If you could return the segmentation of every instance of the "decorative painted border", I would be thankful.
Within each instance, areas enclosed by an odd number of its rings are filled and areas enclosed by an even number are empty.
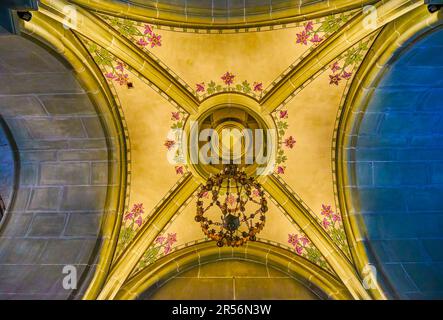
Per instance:
[[[342,221],[342,216],[338,204],[338,197],[335,173],[335,169],[333,169],[332,178],[335,202],[335,210],[334,214],[340,219],[332,220],[332,215],[326,216],[323,214],[323,219],[321,219],[309,208],[286,182],[279,175],[275,175],[277,178],[304,206],[325,230],[331,238],[348,257],[350,257],[350,251]],[[326,66],[318,72],[302,86],[298,89],[281,105],[277,108],[275,113],[278,112],[285,111],[284,107],[304,88],[324,72],[330,69],[333,73],[332,67],[340,61],[348,59],[353,63],[346,64],[352,68],[349,73],[352,75],[368,51],[372,42],[376,38],[373,34],[361,41],[355,46],[347,50],[352,53],[350,54],[346,52],[337,58],[331,66]],[[341,113],[341,111],[352,81],[352,76],[345,78],[346,85],[343,91],[336,119],[336,123],[334,129],[332,145],[332,168],[335,168],[335,140],[339,118]]]
[[[159,24],[154,24],[158,30],[164,30],[172,32],[185,33],[210,34],[238,34],[245,33],[264,32],[268,32],[277,30],[302,27],[307,22],[312,21],[315,23],[324,23],[328,16],[298,22],[282,23],[273,25],[252,27],[242,28],[218,29],[201,28],[185,27],[178,27],[170,26]],[[347,11],[342,13],[349,17],[353,15],[357,12],[361,11],[361,8]],[[337,16],[341,14],[339,14],[329,15],[332,16]]]
[[[316,45],[312,45],[307,48],[307,50],[291,64],[276,78],[263,90],[263,95],[265,95],[278,83],[288,74],[303,60],[316,48]],[[329,19],[333,19],[341,15],[332,15],[320,19],[310,20],[303,23],[299,23],[297,27],[303,26],[305,29],[307,24],[311,22],[313,23],[313,27],[319,24],[323,24]],[[354,10],[343,14],[347,20],[351,19],[359,10]],[[322,41],[323,41],[332,34],[326,33],[321,36],[323,37]],[[293,44],[297,44],[297,39],[296,37]]]
[[[248,80],[241,80],[236,83],[236,75],[233,73],[228,71],[219,78],[222,80],[222,83],[212,80],[208,82],[201,82],[195,84],[195,94],[202,100],[214,94],[224,92],[237,92],[245,94],[250,96],[257,100],[261,98],[263,90],[263,83],[261,82],[255,81],[251,84]]]
[[[296,254],[303,257],[324,269],[330,273],[335,274],[333,270],[329,265],[326,260],[317,248],[313,244],[310,240],[305,234],[302,229],[280,205],[267,192],[266,194],[267,196],[293,226],[297,231],[298,229],[300,233],[288,234],[288,243],[292,245],[290,250]],[[294,193],[294,197],[303,205],[305,205],[299,196]],[[305,206],[310,213],[313,214],[307,206]],[[283,245],[279,244],[278,246],[285,248]],[[294,241],[296,236],[299,241]],[[291,241],[291,235],[293,236]],[[300,239],[305,239],[303,241]],[[291,191],[291,189],[287,189]]]
[[[127,170],[126,175],[127,183],[125,199],[124,204],[125,212],[129,207],[130,196],[131,178],[132,171],[131,166],[131,152],[132,154],[131,142],[129,134],[128,126],[125,118],[124,111],[114,85],[114,82],[108,79],[109,89],[117,106],[118,111],[120,116],[124,133],[124,136],[127,147],[126,149],[127,155]],[[94,56],[89,49],[89,47],[93,42],[82,36],[78,34],[78,37],[85,47],[95,62]],[[103,66],[96,62],[97,66],[101,71],[104,76],[107,70]]]
[[[177,233],[174,233],[175,235],[174,241],[169,243],[169,247],[166,251],[164,250],[166,245],[160,238],[160,244],[155,242],[161,237],[165,237],[163,236],[173,223],[195,198],[198,192],[198,189],[193,195],[186,200],[186,201],[179,209],[169,221],[161,231],[159,235],[154,243],[145,253],[145,254],[134,269],[131,275],[134,274],[142,269],[146,266],[154,262],[161,257],[175,251],[182,246],[173,246],[174,243],[177,242]],[[169,192],[158,204],[145,219],[146,221],[149,216],[153,213],[169,194]],[[162,248],[157,248],[163,246],[163,252]],[[206,241],[210,239],[205,238]]]
[[[116,17],[102,13],[96,14],[112,27],[109,20],[121,20],[130,21],[131,27],[136,27],[141,28],[147,25],[150,27],[151,31],[155,29],[160,31],[163,30],[175,32],[193,33],[200,34],[234,34],[250,32],[268,32],[282,29],[306,27],[306,24],[311,23],[314,25],[319,24],[323,26],[339,19],[345,21],[351,19],[360,9],[348,11],[344,13],[327,16],[303,22],[276,25],[250,28],[228,29],[229,30],[215,29],[180,28],[155,24],[149,24],[131,20]],[[220,87],[215,81],[213,87],[215,91],[210,94],[200,94],[204,91],[201,87],[201,83],[197,83],[194,90],[182,79],[149,50],[143,50],[187,89],[191,93],[201,99],[204,99],[217,92],[233,91],[246,93],[258,100],[268,92],[282,79],[301,61],[316,47],[311,45],[305,52],[290,65],[275,79],[265,89],[261,86],[261,91],[250,94],[247,88],[252,86],[250,83],[238,83],[242,88],[230,88]],[[133,35],[140,36],[138,32],[135,34],[123,35],[136,45],[139,40]],[[322,41],[332,34],[331,30],[335,30],[330,28],[325,30],[329,33],[324,33]],[[206,83],[202,82],[206,86],[213,81]],[[148,45],[139,45],[139,47],[145,47]],[[294,44],[297,41],[295,35]],[[260,85],[260,82],[255,83]],[[140,31],[143,35],[145,33]]]
[[[285,149],[293,149],[296,143],[296,141],[292,135],[287,136],[284,138],[289,127],[287,120],[289,116],[288,110],[279,110],[271,114],[276,125],[278,137],[278,147],[276,161],[276,168],[274,172],[279,175],[285,174],[287,157],[285,154]]]
[[[339,127],[340,120],[343,110],[351,85],[352,81],[347,80],[345,88],[337,111],[336,118],[334,126],[333,135],[333,139],[331,143],[331,155],[332,177],[333,189],[334,197],[336,212],[342,220],[343,216],[340,210],[339,197],[337,187],[336,157],[337,139],[337,135]],[[366,51],[363,55],[363,59],[372,45],[379,33],[378,31],[377,33],[372,35],[361,41],[359,45],[362,43],[366,43],[367,46]],[[342,222],[342,227],[345,234],[347,246],[346,245],[347,250],[343,251],[351,258],[351,254],[348,242],[348,238]],[[355,73],[359,66],[361,61],[358,63],[352,64],[352,73]]]

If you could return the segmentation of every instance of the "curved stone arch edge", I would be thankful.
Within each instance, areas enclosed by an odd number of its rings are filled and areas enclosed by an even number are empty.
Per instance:
[[[244,261],[261,264],[271,267],[288,275],[295,280],[300,282],[306,287],[312,291],[312,289],[320,291],[320,296],[329,299],[353,299],[350,293],[342,282],[332,275],[304,258],[298,256],[291,252],[273,245],[261,242],[253,243],[249,243],[246,247],[240,248],[218,248],[211,240],[200,243],[183,248],[161,258],[151,265],[146,267],[135,274],[124,283],[116,295],[115,299],[135,299],[150,288],[154,288],[161,282],[163,283],[177,276],[182,273],[200,265],[212,263],[223,260],[233,260]]]
[[[359,129],[364,114],[372,97],[374,89],[380,82],[386,71],[385,67],[397,58],[419,39],[443,25],[442,15],[430,15],[425,6],[421,6],[385,26],[377,37],[357,72],[347,95],[339,121],[336,138],[335,160],[334,164],[338,196],[338,202],[341,210],[353,261],[358,273],[362,277],[365,266],[371,265],[370,261],[375,261],[375,257],[371,249],[365,245],[366,233],[365,224],[361,216],[357,214],[360,206],[358,200],[346,186],[356,181],[356,170],[355,165],[347,165],[348,161],[352,161],[353,155],[348,154],[347,148],[352,148],[356,142],[354,135]],[[378,272],[375,288],[368,290],[375,299],[382,299],[395,298],[396,294],[384,273]]]

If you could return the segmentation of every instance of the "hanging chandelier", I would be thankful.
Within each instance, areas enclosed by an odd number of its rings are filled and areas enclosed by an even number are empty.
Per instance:
[[[201,228],[207,237],[217,242],[217,246],[221,247],[226,246],[237,247],[242,245],[249,240],[256,241],[256,236],[264,227],[266,219],[265,214],[268,210],[267,201],[261,186],[253,177],[248,177],[245,172],[239,170],[237,165],[225,165],[221,172],[208,178],[206,184],[202,186],[198,193],[197,210],[195,221],[201,224]]]

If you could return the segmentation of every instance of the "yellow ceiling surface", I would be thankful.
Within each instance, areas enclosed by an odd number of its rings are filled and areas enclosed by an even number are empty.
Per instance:
[[[341,14],[303,23],[261,31],[257,29],[240,32],[203,32],[199,30],[178,31],[167,28],[104,15],[99,16],[169,71],[200,101],[214,94],[227,91],[239,92],[250,96],[259,101],[263,94],[290,71],[305,55],[348,20],[350,15]],[[343,57],[310,78],[309,84],[298,92],[289,102],[272,113],[281,140],[279,150],[285,159],[278,161],[274,174],[297,196],[302,198],[306,207],[325,229],[343,233],[341,219],[335,204],[332,176],[332,143],[337,114],[345,88],[359,61],[345,62]],[[142,223],[157,209],[168,194],[187,172],[187,165],[176,165],[168,163],[166,141],[174,139],[169,130],[179,123],[184,126],[188,113],[159,93],[154,86],[126,63],[91,41],[84,38],[85,44],[113,88],[129,132],[130,178],[127,215],[134,205],[142,205],[143,211],[142,218],[138,223],[128,222],[135,233]],[[284,215],[284,211],[272,204],[269,212],[266,227],[260,235],[260,241],[271,241],[302,255],[300,245],[308,246],[302,242],[291,243],[291,236],[306,237],[297,225]],[[185,208],[181,208],[161,233],[176,235],[171,248],[202,240],[204,236],[198,224],[194,222],[195,199]],[[306,258],[331,271],[321,254],[310,241],[306,240],[318,255],[305,253]],[[336,83],[331,80],[331,74],[349,72]],[[233,83],[227,86],[222,78],[227,72],[233,76]],[[328,207],[336,218],[332,219],[325,215],[324,207]],[[344,237],[339,246],[348,254]],[[161,248],[151,262],[165,254]],[[287,139],[294,141],[293,146],[286,143]],[[212,81],[214,90],[210,91]]]
[[[150,283],[152,270],[167,270],[168,258],[186,262],[188,251],[196,247],[198,264],[203,254],[230,252],[215,248],[216,243],[206,238],[199,224],[194,221],[198,191],[207,178],[201,169],[187,162],[185,156],[189,150],[181,148],[177,129],[190,130],[190,119],[199,119],[211,110],[222,106],[226,114],[237,112],[239,108],[256,116],[264,126],[276,130],[276,147],[271,157],[269,174],[256,177],[262,186],[268,203],[265,226],[255,240],[234,252],[255,253],[268,264],[268,259],[280,262],[280,249],[291,262],[284,268],[300,263],[297,270],[310,270],[314,282],[317,276],[333,286],[324,286],[331,296],[342,294],[335,281],[345,286],[348,294],[355,298],[369,298],[370,294],[363,288],[352,261],[352,250],[338,201],[335,165],[337,128],[349,88],[381,28],[401,15],[403,11],[413,10],[417,5],[401,0],[376,3],[378,18],[375,24],[369,24],[360,2],[342,1],[329,10],[322,3],[320,13],[314,15],[309,5],[291,19],[281,23],[245,21],[243,26],[226,28],[216,26],[187,22],[177,23],[179,16],[171,23],[161,23],[166,17],[145,19],[142,14],[151,15],[151,10],[106,4],[100,0],[89,1],[75,0],[84,7],[76,7],[77,21],[67,23],[64,0],[43,0],[41,9],[28,27],[30,33],[40,34],[39,24],[54,25],[54,33],[62,42],[55,41],[49,34],[42,34],[73,60],[91,61],[90,70],[100,71],[95,80],[105,84],[111,95],[123,127],[126,152],[126,188],[123,211],[118,213],[117,227],[109,248],[103,255],[110,273],[97,276],[97,288],[93,285],[88,293],[91,297],[108,298],[131,296],[140,283]],[[75,41],[80,41],[85,51],[70,49]],[[168,160],[173,149],[174,164]]]

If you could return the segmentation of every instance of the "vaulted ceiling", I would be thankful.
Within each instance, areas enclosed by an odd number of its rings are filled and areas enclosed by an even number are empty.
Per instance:
[[[116,149],[114,181],[108,193],[108,201],[115,204],[116,212],[103,223],[103,233],[109,238],[101,248],[99,266],[85,297],[105,299],[138,297],[160,278],[173,277],[177,268],[186,269],[217,257],[233,256],[272,265],[311,282],[330,298],[361,299],[386,298],[386,291],[378,284],[368,287],[365,279],[368,250],[359,240],[363,227],[350,212],[352,196],[347,189],[348,169],[344,163],[354,106],[358,106],[367,88],[359,86],[365,81],[376,82],[380,70],[398,48],[415,35],[440,24],[441,18],[430,15],[420,1],[337,1],[333,2],[255,1],[164,1],[160,4],[153,1],[43,0],[32,20],[21,25],[23,32],[53,48],[66,58],[96,104],[103,112],[103,123],[117,131],[113,143]],[[196,194],[205,178],[187,162],[170,163],[167,158],[169,146],[179,141],[170,130],[189,127],[189,120],[197,118],[212,107],[222,104],[242,105],[245,109],[254,111],[277,131],[278,139],[274,168],[270,174],[257,177],[264,189],[270,204],[265,227],[256,241],[239,248],[219,248],[205,237],[198,223],[194,222]]]

